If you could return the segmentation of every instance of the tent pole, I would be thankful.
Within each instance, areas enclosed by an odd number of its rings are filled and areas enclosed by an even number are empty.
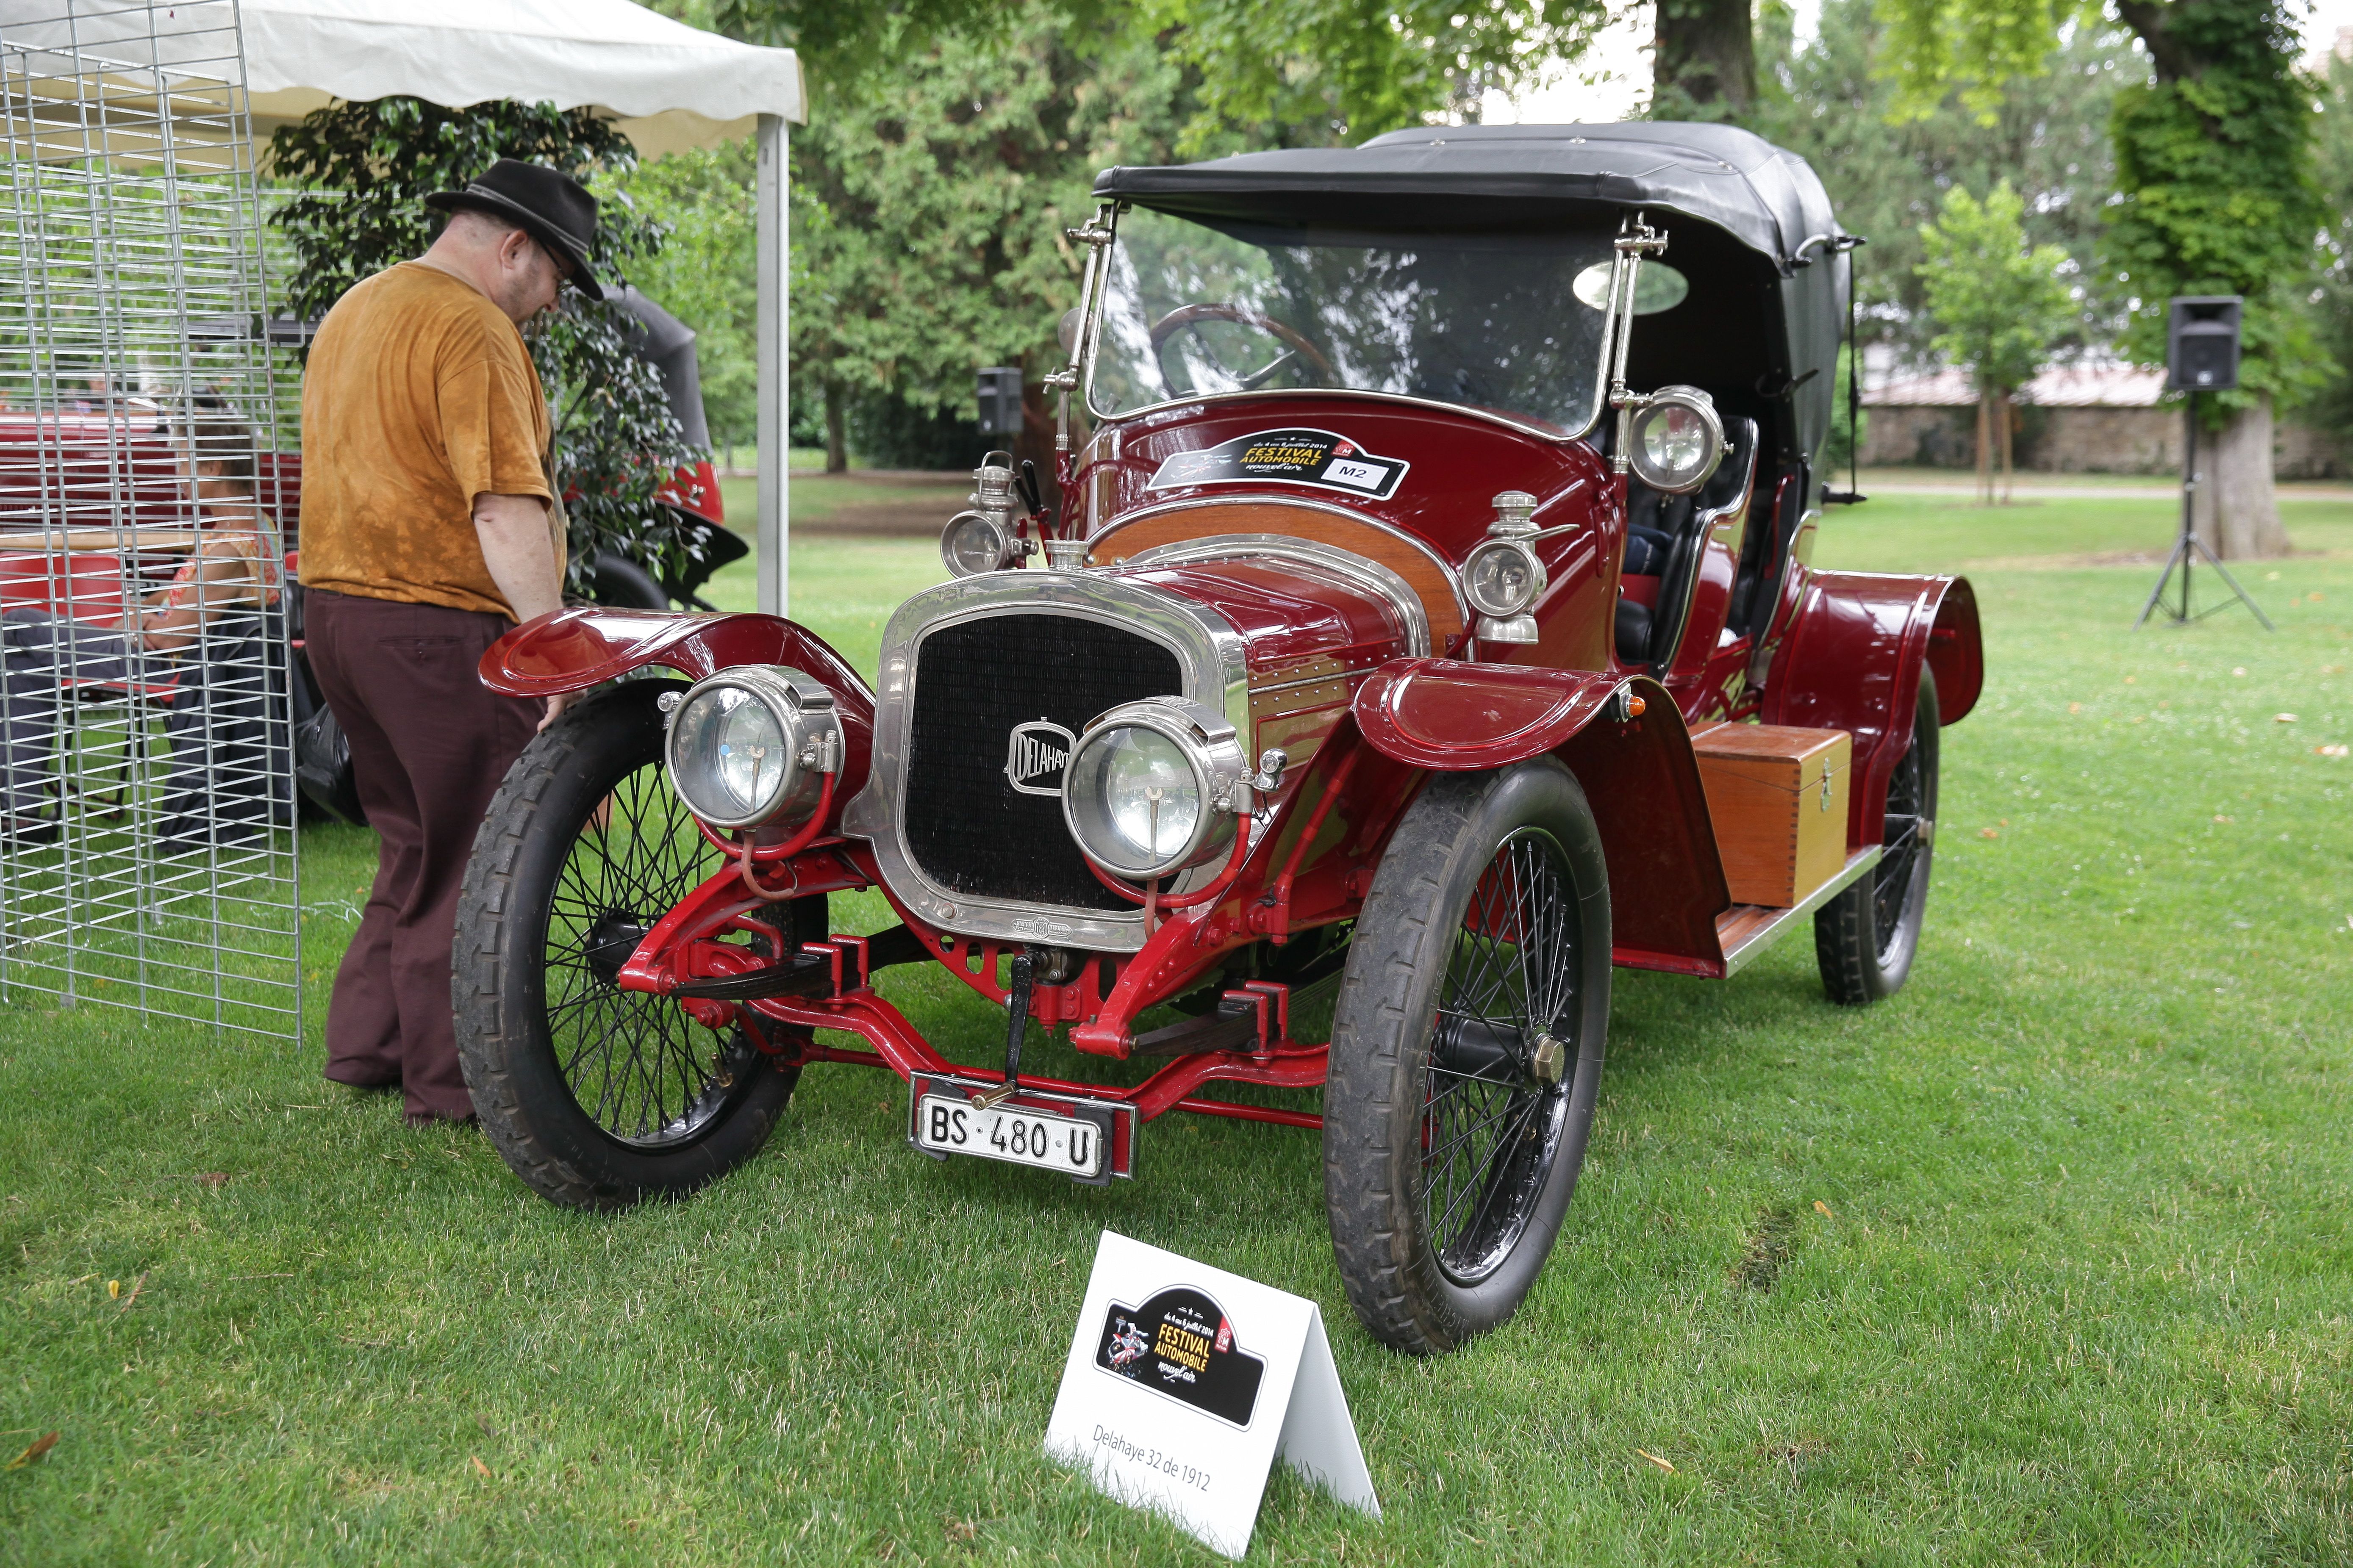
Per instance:
[[[757,225],[757,496],[755,542],[757,606],[762,613],[784,616],[789,607],[788,465],[789,461],[788,133],[784,118],[763,113],[757,122],[756,221]]]

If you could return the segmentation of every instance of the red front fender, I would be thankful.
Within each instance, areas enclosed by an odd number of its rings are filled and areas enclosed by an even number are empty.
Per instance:
[[[1429,659],[1404,659],[1384,666],[1364,680],[1353,702],[1354,717],[1366,742],[1395,761],[1435,771],[1492,770],[1547,753],[1557,754],[1577,778],[1594,812],[1609,866],[1615,961],[1640,967],[1721,975],[1724,961],[1715,921],[1732,905],[1699,773],[1682,717],[1666,691],[1650,678]],[[1641,716],[1621,721],[1613,700],[1622,688],[1643,701]]]
[[[594,606],[556,611],[518,626],[491,645],[480,662],[480,679],[489,689],[515,697],[543,697],[591,688],[648,665],[663,665],[696,680],[730,667],[752,664],[786,665],[814,677],[833,692],[848,752],[836,788],[837,805],[845,805],[864,784],[871,750],[874,694],[852,668],[820,637],[787,619],[756,614],[690,615]]]

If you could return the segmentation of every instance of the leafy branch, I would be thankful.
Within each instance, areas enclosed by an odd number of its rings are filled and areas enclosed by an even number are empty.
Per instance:
[[[303,319],[321,317],[352,285],[427,249],[441,220],[422,200],[433,192],[460,188],[500,157],[518,158],[601,184],[635,168],[638,157],[625,135],[587,110],[498,100],[453,110],[408,97],[331,105],[272,133],[270,172],[302,189],[271,217],[297,258],[287,296]],[[525,336],[554,412],[558,455],[555,486],[564,493],[570,521],[570,589],[586,596],[597,554],[610,550],[659,574],[679,568],[692,552],[690,532],[653,498],[678,467],[699,460],[670,410],[658,372],[628,346],[633,320],[616,308],[567,291],[558,310],[534,322]],[[658,253],[667,232],[621,192],[606,190],[591,258],[609,290]]]

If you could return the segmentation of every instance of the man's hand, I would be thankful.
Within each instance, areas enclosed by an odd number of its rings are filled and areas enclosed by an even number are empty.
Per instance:
[[[546,501],[539,498],[484,493],[474,498],[473,519],[488,570],[519,625],[561,607],[561,588]]]
[[[489,571],[519,625],[562,607],[561,587],[546,503],[539,498],[486,493],[475,497],[473,519]],[[563,693],[545,699],[545,712],[537,728],[543,732],[575,700],[576,693]]]

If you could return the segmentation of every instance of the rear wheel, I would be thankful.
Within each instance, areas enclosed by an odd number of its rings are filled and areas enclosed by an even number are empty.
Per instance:
[[[1940,721],[1934,676],[1923,666],[1911,742],[1890,777],[1885,810],[1882,858],[1873,869],[1818,911],[1815,921],[1818,963],[1827,994],[1838,1004],[1861,1006],[1892,995],[1904,984],[1916,955],[1930,879],[1938,786]]]
[[[1599,837],[1581,787],[1560,763],[1546,758],[1493,773],[1434,779],[1398,826],[1358,919],[1334,1024],[1324,1131],[1327,1206],[1341,1277],[1361,1321],[1383,1342],[1414,1354],[1443,1352],[1506,1321],[1525,1299],[1547,1258],[1573,1191],[1593,1115],[1607,1033],[1610,953],[1608,882]]]
[[[563,1205],[602,1210],[691,1192],[757,1153],[795,1087],[798,1068],[780,1068],[740,1028],[716,1035],[691,1021],[673,1001],[618,988],[617,974],[650,927],[722,865],[661,774],[659,693],[684,688],[679,681],[639,680],[620,683],[575,706],[530,744],[507,775],[480,828],[458,908],[453,986],[461,1065],[485,1133],[527,1185]],[[778,954],[826,934],[826,900],[821,894],[774,909]]]

